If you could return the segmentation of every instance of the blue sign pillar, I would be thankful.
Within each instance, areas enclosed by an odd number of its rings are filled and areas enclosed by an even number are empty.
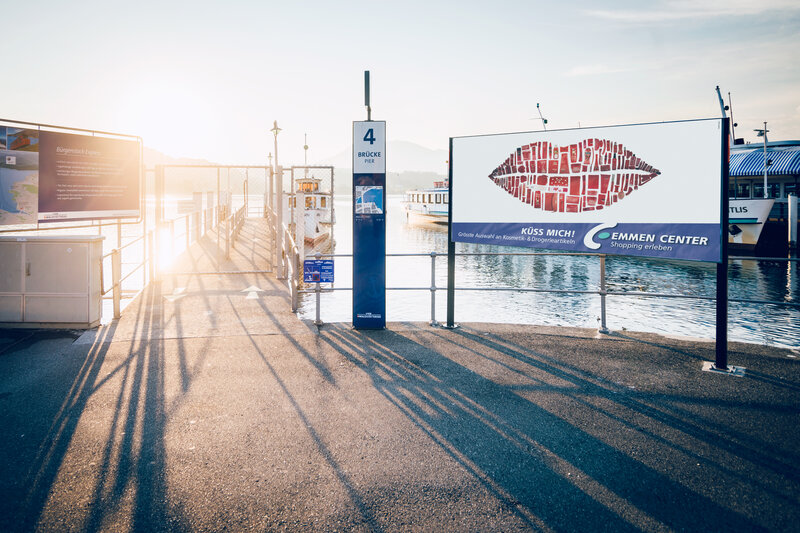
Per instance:
[[[386,210],[385,121],[363,121],[353,123],[353,326],[357,329],[385,329],[385,304]]]

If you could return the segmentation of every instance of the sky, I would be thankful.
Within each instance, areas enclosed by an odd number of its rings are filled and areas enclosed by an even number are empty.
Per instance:
[[[224,164],[264,164],[273,148],[272,121],[279,122],[279,163],[303,164],[304,133],[308,135],[309,163],[322,161],[352,146],[352,121],[365,119],[363,71],[371,71],[372,119],[387,121],[387,138],[410,141],[432,149],[446,149],[451,136],[539,130],[537,102],[551,129],[719,117],[720,109],[714,88],[719,85],[727,102],[731,92],[737,137],[759,142],[752,130],[768,122],[770,140],[800,139],[800,4],[797,0],[653,1],[416,1],[202,1],[60,1],[14,2],[3,0],[0,21],[5,49],[0,87],[0,118],[139,135],[146,145],[173,157],[201,158]]]

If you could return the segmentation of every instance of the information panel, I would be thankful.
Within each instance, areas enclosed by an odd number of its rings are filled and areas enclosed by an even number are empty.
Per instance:
[[[719,262],[721,258],[722,218],[721,203],[722,197],[724,145],[721,118],[689,121],[452,138],[451,176],[452,241],[601,253]]]
[[[41,222],[88,219],[139,217],[139,197],[140,169],[139,144],[135,141],[52,132],[40,132],[39,147],[39,186],[38,217]]]
[[[313,283],[317,282],[322,283],[334,283],[334,261],[327,259],[321,259],[319,260],[304,260],[303,281],[306,283]]]
[[[381,329],[385,327],[385,237],[386,217],[385,194],[385,150],[386,142],[384,121],[366,121],[353,123],[353,326],[357,329]]]

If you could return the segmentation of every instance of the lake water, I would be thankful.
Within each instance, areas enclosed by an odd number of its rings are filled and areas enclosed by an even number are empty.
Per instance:
[[[600,283],[599,257],[587,256],[463,256],[456,260],[456,288],[479,287],[518,287],[564,290],[598,290]],[[455,322],[496,322],[598,328],[600,312],[600,297],[593,295],[457,290],[455,300]],[[715,301],[633,296],[609,295],[607,299],[607,327],[612,330],[632,330],[693,337],[715,338]],[[716,268],[715,264],[608,256],[606,262],[607,290],[620,292],[641,291],[687,295],[715,296]],[[786,306],[729,302],[729,340],[795,348],[800,347],[800,309]],[[737,260],[729,263],[729,298],[800,302],[800,267],[798,263]],[[416,287],[424,290],[387,291],[387,321],[429,321],[431,316],[431,257],[387,257],[387,288]],[[390,196],[387,203],[387,253],[447,253],[447,227],[407,225],[399,196]],[[325,322],[352,322],[352,291],[338,290],[321,296],[321,319]],[[334,228],[335,254],[352,254],[352,218],[350,197],[336,197],[337,222]],[[335,288],[352,288],[352,258],[335,257]],[[456,252],[532,252],[538,250],[457,243]],[[302,295],[299,316],[309,319],[315,318],[315,294]],[[436,259],[436,287],[447,286],[446,256]],[[446,290],[436,291],[436,319],[442,323],[446,317]]]
[[[465,256],[456,258],[456,283],[458,288],[479,287],[517,287],[564,290],[597,290],[600,284],[599,258],[588,256],[552,256]],[[599,324],[600,297],[593,295],[458,290],[456,294],[455,322],[496,322],[597,328]],[[609,295],[607,299],[607,327],[612,330],[632,330],[693,337],[715,338],[715,305],[713,301]],[[716,268],[714,264],[608,256],[606,262],[607,290],[620,292],[641,291],[675,294],[715,296]],[[784,306],[731,302],[729,308],[729,340],[793,348],[800,348],[800,308]],[[729,298],[800,302],[800,263],[736,260],[729,263]],[[428,321],[431,317],[431,257],[387,257],[387,288],[416,287],[422,290],[387,291],[387,321],[407,321]],[[445,254],[447,247],[446,227],[407,225],[401,203],[402,196],[389,196],[387,211],[387,253]],[[350,197],[336,197],[335,254],[352,254],[352,210]],[[351,322],[352,291],[338,290],[321,296],[321,317],[324,322]],[[336,289],[352,287],[352,261],[350,257],[335,257]],[[531,253],[532,249],[499,247],[457,243],[457,253],[500,252]],[[123,275],[134,269],[142,253],[141,242],[127,249],[123,259]],[[315,294],[302,295],[299,317],[315,319]],[[447,286],[446,257],[437,257],[435,285],[443,289]],[[436,319],[442,323],[446,318],[446,290],[439,290],[436,294]],[[116,246],[116,226],[106,226],[101,231],[106,237],[106,251]],[[142,226],[124,225],[124,243],[140,235]],[[142,280],[137,273],[125,283],[127,291],[140,288]],[[176,215],[178,198],[168,198],[166,208],[168,218]],[[172,251],[178,253],[183,249],[183,225],[176,226],[177,245]],[[98,229],[85,228],[81,230],[59,230],[47,233],[94,234]],[[104,302],[104,322],[111,319],[111,302]],[[251,206],[259,205],[261,196],[252,195]],[[240,205],[243,197],[234,195],[234,207]],[[105,259],[105,270],[110,274],[110,259]],[[147,203],[152,221],[153,201]]]

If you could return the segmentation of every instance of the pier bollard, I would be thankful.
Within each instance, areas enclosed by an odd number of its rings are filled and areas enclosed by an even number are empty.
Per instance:
[[[606,297],[607,293],[606,288],[606,272],[605,263],[606,255],[600,255],[600,291],[599,291],[601,302],[601,324],[598,332],[602,334],[610,334],[610,332],[607,328],[606,319]]]
[[[119,248],[115,248],[112,252],[111,258],[112,264],[113,303],[113,315],[114,319],[119,319],[121,316],[121,254]]]

